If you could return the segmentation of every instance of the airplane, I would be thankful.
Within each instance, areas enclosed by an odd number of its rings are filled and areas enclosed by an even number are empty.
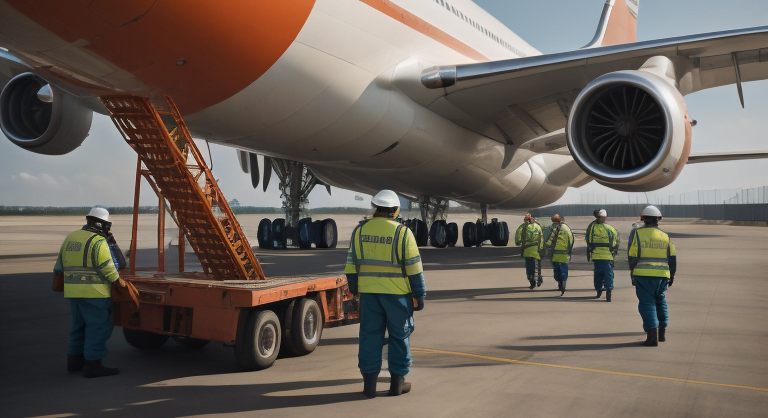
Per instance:
[[[686,164],[768,157],[768,151],[690,155],[693,121],[686,109],[684,96],[705,89],[735,83],[743,107],[742,82],[768,79],[768,26],[636,42],[639,0],[606,0],[594,38],[580,50],[543,55],[471,0],[236,0],[217,2],[178,0],[137,0],[129,3],[112,0],[0,0],[0,126],[11,142],[34,153],[64,155],[81,145],[89,131],[93,113],[107,113],[98,97],[118,93],[142,96],[162,107],[164,94],[173,97],[194,137],[237,149],[242,170],[251,173],[254,189],[261,181],[265,189],[273,170],[285,192],[298,181],[306,193],[319,184],[372,194],[385,187],[420,205],[422,218],[410,223],[421,244],[429,234],[435,247],[456,244],[459,226],[442,221],[450,199],[481,210],[483,221],[463,225],[464,246],[477,245],[489,236],[494,245],[506,245],[507,226],[487,221],[487,208],[513,209],[544,206],[558,200],[569,187],[580,187],[593,181],[617,190],[637,192],[659,189],[673,182]],[[285,193],[288,207],[299,207],[307,196]],[[263,155],[264,177],[260,177],[257,155]],[[258,235],[270,236],[271,225],[265,224]],[[296,215],[288,221],[293,228],[300,221]]]

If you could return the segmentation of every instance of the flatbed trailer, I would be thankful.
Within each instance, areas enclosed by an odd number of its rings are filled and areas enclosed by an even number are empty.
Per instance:
[[[122,327],[127,342],[138,349],[157,349],[171,338],[190,348],[199,348],[211,341],[219,341],[233,346],[237,362],[243,369],[256,370],[271,366],[281,351],[296,355],[310,354],[321,340],[323,328],[358,322],[358,301],[350,294],[345,275],[326,275],[266,278],[249,242],[190,135],[178,110],[170,97],[164,96],[166,102],[156,105],[146,98],[127,95],[101,97],[116,127],[138,155],[129,268],[121,271],[121,276],[128,284],[127,291],[115,286],[113,293],[114,324]],[[158,234],[158,269],[151,272],[136,269],[138,207],[142,176],[148,182],[159,198]],[[164,244],[166,206],[169,215],[179,228],[179,273],[165,273]],[[202,272],[184,272],[184,255],[187,241],[202,265]]]
[[[324,328],[358,323],[357,302],[350,293],[344,276],[316,276],[276,277],[263,280],[241,280],[211,281],[201,273],[178,273],[168,274],[140,270],[133,275],[122,276],[138,290],[138,306],[126,292],[113,295],[115,326],[122,326],[127,342],[137,348],[157,349],[171,337],[190,348],[200,348],[210,341],[218,341],[234,347],[237,362],[243,369],[252,370],[266,368],[272,364],[281,350],[292,355],[303,355],[311,353],[319,343]]]

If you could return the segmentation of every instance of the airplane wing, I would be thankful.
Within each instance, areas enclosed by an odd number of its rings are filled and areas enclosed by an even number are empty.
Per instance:
[[[428,105],[430,109],[466,128],[483,134],[500,142],[520,144],[564,128],[573,101],[585,86],[601,75],[622,70],[637,70],[652,57],[661,56],[669,58],[674,66],[676,86],[683,95],[709,88],[736,83],[741,97],[741,82],[768,79],[768,26],[759,27],[616,45],[586,48],[570,52],[482,63],[433,67],[421,71],[421,83],[429,89],[442,89],[441,94]],[[734,100],[737,92],[734,88]]]
[[[687,164],[692,164],[709,162],[732,161],[738,160],[759,159],[768,158],[768,150],[762,151],[739,151],[719,153],[708,153],[689,156]]]

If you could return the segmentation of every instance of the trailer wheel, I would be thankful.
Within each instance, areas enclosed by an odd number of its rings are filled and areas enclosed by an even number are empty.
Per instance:
[[[295,354],[300,355],[306,355],[314,351],[320,341],[322,335],[324,320],[323,314],[318,304],[314,299],[308,298],[302,298],[295,306],[291,323],[291,328],[290,333],[292,341],[292,347]]]
[[[259,247],[263,249],[272,249],[273,244],[272,239],[272,223],[270,219],[265,218],[260,221],[257,231],[257,236]]]
[[[176,336],[172,336],[172,339],[181,345],[185,348],[189,350],[195,350],[200,349],[207,345],[211,341],[202,339],[187,337]]]
[[[281,333],[280,322],[276,314],[272,311],[268,310],[251,312],[248,317],[242,332],[238,334],[235,346],[235,354],[238,365],[242,368],[248,370],[259,370],[267,368],[273,364],[279,353],[281,344]]]
[[[291,356],[298,355],[293,345],[291,335],[293,318],[297,303],[297,299],[291,299],[285,309],[284,316],[281,324],[282,326],[281,354]]]
[[[123,334],[127,343],[136,348],[148,350],[160,348],[170,337],[167,335],[159,334],[146,331],[127,328],[123,327]]]

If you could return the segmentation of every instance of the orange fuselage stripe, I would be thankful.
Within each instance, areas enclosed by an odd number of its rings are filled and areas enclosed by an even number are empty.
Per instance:
[[[378,11],[431,38],[467,57],[479,61],[489,61],[489,59],[474,49],[404,9],[388,0],[359,0],[363,3],[368,5]]]

